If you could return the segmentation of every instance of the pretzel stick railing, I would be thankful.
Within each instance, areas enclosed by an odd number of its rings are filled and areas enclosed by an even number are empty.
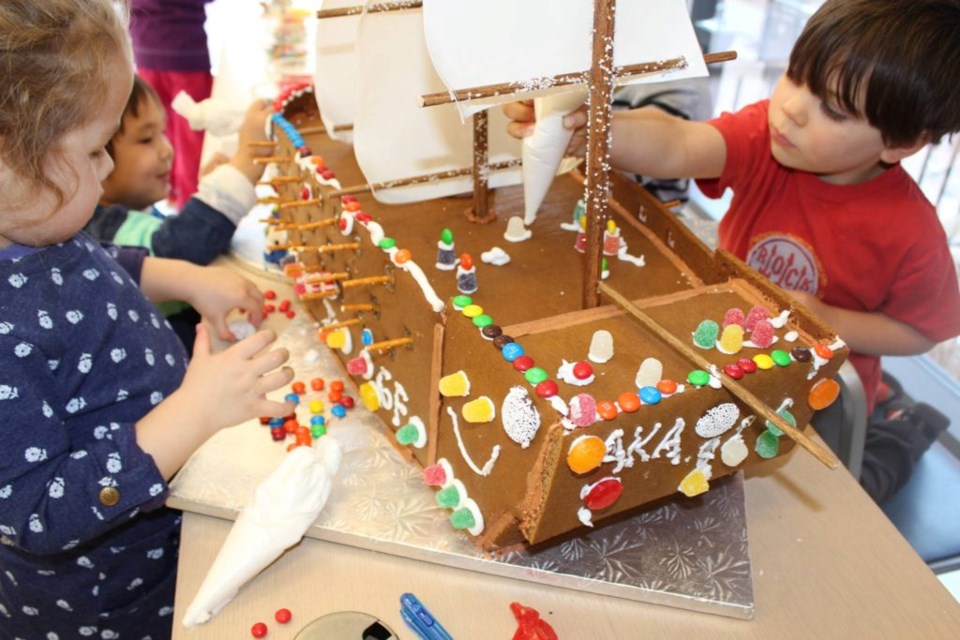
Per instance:
[[[727,376],[723,374],[720,378],[721,384],[731,393],[745,403],[758,414],[775,425],[789,437],[808,451],[829,468],[834,469],[840,466],[839,460],[832,452],[821,446],[798,429],[791,425],[751,392]],[[598,286],[599,292],[609,297],[621,308],[686,358],[708,372],[712,364],[703,357],[663,328],[620,293],[604,283],[599,281]]]

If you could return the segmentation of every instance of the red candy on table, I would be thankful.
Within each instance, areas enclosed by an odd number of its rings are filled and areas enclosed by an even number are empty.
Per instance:
[[[332,391],[341,392],[344,390],[344,383],[340,380],[336,380],[330,383],[330,388]]]
[[[278,306],[278,310],[284,313],[286,313],[290,308],[290,304],[291,306],[290,300],[283,300]]]
[[[355,404],[354,398],[350,396],[343,396],[340,401],[343,407],[347,409],[352,409]]]
[[[282,608],[277,610],[275,614],[275,618],[277,622],[283,624],[287,624],[292,618],[292,614],[289,609]]]
[[[275,299],[277,295],[275,291],[271,290],[267,290],[263,292],[265,299],[271,300]]]
[[[518,623],[518,627],[513,637],[513,640],[558,640],[558,636],[551,626],[541,618],[539,612],[535,609],[514,602],[509,605]]]
[[[305,384],[301,381],[297,381],[292,383],[291,388],[292,392],[300,395],[304,394],[306,390]]]
[[[259,622],[254,624],[251,628],[251,635],[255,638],[262,638],[266,637],[268,630],[267,625],[261,622]]]
[[[325,387],[325,383],[324,379],[320,378],[313,378],[310,382],[311,389],[315,391],[322,391]]]

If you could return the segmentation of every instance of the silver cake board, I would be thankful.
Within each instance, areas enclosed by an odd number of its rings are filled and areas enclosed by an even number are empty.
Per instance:
[[[659,502],[641,513],[534,550],[519,550],[497,555],[479,550],[467,535],[453,530],[447,512],[436,504],[434,490],[424,484],[419,468],[405,461],[389,442],[377,417],[358,407],[343,420],[330,423],[328,436],[338,439],[346,450],[329,499],[313,525],[305,532],[308,537],[482,573],[741,619],[753,619],[754,605],[742,473],[712,483],[712,490],[693,499],[679,496]],[[287,442],[273,443],[267,428],[254,420],[218,433],[199,449],[171,483],[170,507],[234,520],[262,480],[274,469],[286,452]],[[303,340],[315,335],[315,326],[299,319],[281,341],[290,349],[298,380],[319,376],[329,380],[342,377],[329,353],[303,348]],[[303,403],[297,410],[302,424],[310,420]]]

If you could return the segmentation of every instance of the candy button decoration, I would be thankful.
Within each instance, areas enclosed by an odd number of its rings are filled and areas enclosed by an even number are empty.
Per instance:
[[[687,497],[693,497],[702,494],[709,490],[709,483],[706,475],[701,469],[694,469],[686,475],[678,486],[678,490]]]
[[[745,374],[751,374],[757,371],[757,365],[755,361],[749,358],[740,358],[736,364],[742,369]]]
[[[463,369],[456,372],[440,378],[439,385],[439,392],[445,397],[465,397],[469,395],[471,387],[469,378]]]
[[[466,317],[471,319],[479,316],[483,314],[484,309],[480,306],[475,304],[469,304],[462,309],[462,314]]]
[[[494,323],[492,317],[486,314],[481,314],[472,318],[472,322],[477,328],[481,329]]]
[[[422,448],[426,445],[427,439],[426,427],[419,417],[413,416],[406,425],[397,430],[395,436],[399,444],[406,446],[413,446],[417,448]]]
[[[504,344],[501,351],[502,355],[507,362],[512,362],[517,358],[525,354],[522,346],[515,342],[509,342]]]
[[[750,341],[756,348],[766,348],[773,344],[775,337],[775,329],[769,320],[765,319],[761,319],[755,325],[750,335]]]
[[[465,421],[472,423],[490,423],[496,416],[496,408],[492,400],[486,396],[482,396],[463,405],[461,412]]]
[[[785,351],[781,350],[773,350],[770,355],[774,363],[775,364],[780,367],[784,367],[791,364],[791,358],[789,354]]]
[[[456,508],[461,503],[461,496],[460,492],[455,485],[452,484],[440,490],[435,495],[436,502],[441,508],[450,509]]]
[[[656,388],[660,391],[663,396],[667,396],[672,395],[677,392],[678,388],[678,384],[674,380],[670,379],[662,379],[656,384]]]
[[[619,412],[616,405],[612,402],[607,400],[602,400],[596,403],[596,410],[602,419],[609,421],[613,420],[618,416]]]
[[[774,361],[769,355],[765,354],[756,354],[753,358],[757,368],[761,370],[767,370],[771,369],[774,365]]]
[[[811,408],[815,410],[821,410],[831,405],[837,398],[840,392],[840,386],[833,378],[827,378],[816,383],[810,391],[808,397],[808,403]]]
[[[662,397],[660,390],[653,386],[645,386],[640,389],[639,396],[643,404],[649,405],[653,405],[657,404],[661,401]]]
[[[600,510],[610,506],[618,500],[623,491],[623,486],[618,478],[608,477],[587,488],[583,497],[585,506],[592,511]]]
[[[530,356],[524,355],[520,356],[513,360],[513,366],[515,370],[522,372],[526,371],[533,367],[535,363],[533,359]]]
[[[603,440],[597,436],[591,435],[577,437],[571,444],[567,456],[567,463],[572,472],[576,474],[585,474],[599,467],[606,453],[606,446]]]
[[[533,385],[536,385],[548,379],[548,374],[542,367],[532,367],[525,372],[524,375],[526,381]]]
[[[735,380],[743,379],[745,373],[741,367],[734,363],[730,363],[723,366],[723,371],[730,377]]]
[[[472,298],[467,295],[456,295],[452,300],[453,306],[455,310],[460,311],[464,309],[468,306],[473,304]]]
[[[624,392],[619,395],[617,403],[619,404],[621,410],[627,413],[632,413],[638,411],[641,405],[640,399],[636,393],[632,392]]]
[[[702,349],[713,349],[717,341],[719,330],[719,326],[715,321],[707,319],[700,322],[693,335],[693,341],[696,346]]]
[[[557,383],[552,380],[545,380],[536,384],[535,389],[536,395],[543,398],[550,398],[555,396],[558,394],[559,390]]]
[[[447,475],[444,467],[438,463],[436,464],[430,465],[423,469],[423,478],[425,483],[429,486],[443,486],[447,481]]]
[[[687,381],[692,385],[696,387],[701,387],[707,385],[710,381],[710,375],[706,371],[700,370],[695,370],[688,373]]]

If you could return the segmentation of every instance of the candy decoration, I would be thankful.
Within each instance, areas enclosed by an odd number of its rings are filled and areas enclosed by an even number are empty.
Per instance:
[[[698,420],[694,431],[700,436],[704,438],[712,438],[723,434],[735,425],[740,416],[740,409],[736,404],[727,402],[728,403],[722,403],[710,409]]]
[[[493,319],[488,315],[484,314],[480,314],[472,319],[472,323],[478,328],[481,329],[485,327],[493,324]]]
[[[278,623],[282,624],[286,624],[290,622],[292,618],[292,614],[289,609],[283,608],[277,610],[275,614],[275,619]]]
[[[483,307],[472,303],[463,307],[461,311],[464,316],[471,319],[483,314]]]
[[[753,359],[747,358],[740,358],[736,364],[742,369],[744,373],[749,374],[755,373],[758,367],[756,363]]]
[[[291,390],[296,394],[301,395],[305,393],[306,389],[305,384],[301,381],[294,381],[291,386]]]
[[[263,638],[267,635],[268,631],[267,624],[260,622],[256,622],[251,628],[251,635],[255,638]]]
[[[773,361],[777,366],[782,367],[788,366],[791,362],[791,358],[789,354],[785,351],[781,350],[773,350],[770,355]]]
[[[350,375],[362,377],[367,380],[372,379],[374,372],[374,366],[370,355],[367,350],[362,350],[358,356],[346,362],[347,371]]]
[[[492,421],[496,416],[496,408],[492,400],[486,396],[482,396],[463,405],[461,413],[465,421],[472,423],[487,423]]]
[[[568,417],[573,424],[577,427],[588,427],[592,425],[596,422],[597,407],[596,402],[592,396],[588,394],[578,394],[571,399],[569,405],[569,413]]]
[[[603,509],[615,503],[619,498],[623,491],[623,486],[618,478],[611,477],[607,477],[588,487],[585,487],[581,494],[583,497],[585,506],[592,511]]]
[[[678,486],[678,490],[687,497],[692,497],[702,494],[709,490],[709,483],[706,475],[701,469],[694,469],[685,476]]]
[[[609,421],[613,420],[618,416],[619,412],[616,405],[612,402],[607,400],[603,400],[596,403],[596,410],[602,419]]]
[[[416,416],[412,416],[407,424],[397,430],[395,435],[398,443],[405,446],[413,446],[417,448],[422,448],[426,445],[427,439],[426,427],[421,419]]]
[[[593,333],[588,354],[588,359],[592,362],[599,364],[603,364],[609,361],[614,354],[613,338],[611,332],[604,330],[598,330]]]
[[[721,447],[721,460],[727,467],[736,467],[745,460],[749,452],[741,434],[737,433],[726,441]]]
[[[437,463],[424,468],[423,472],[424,482],[429,486],[443,486],[447,481],[447,475],[445,469],[441,464]]]
[[[744,377],[745,373],[741,367],[734,363],[731,363],[724,365],[723,370],[728,376],[735,380],[739,380]]]
[[[749,331],[753,331],[760,320],[768,320],[770,316],[768,310],[764,307],[760,305],[756,305],[749,310],[745,319],[744,328]]]
[[[821,358],[825,360],[830,360],[833,356],[833,351],[827,344],[820,343],[814,346],[814,352]]]
[[[459,295],[452,298],[452,303],[455,310],[460,311],[464,308],[472,304],[472,297],[465,295]]]
[[[635,377],[634,383],[637,388],[649,387],[653,387],[661,380],[663,372],[663,365],[657,358],[649,357],[642,361]]]
[[[731,325],[737,325],[743,328],[746,323],[746,319],[742,310],[738,308],[730,308],[725,313],[721,325],[724,328]]]
[[[449,271],[455,269],[457,265],[457,261],[454,246],[453,232],[449,228],[444,228],[441,232],[441,237],[437,244],[437,257],[435,267],[440,270]]]
[[[380,405],[379,396],[375,386],[369,382],[365,382],[359,386],[358,390],[360,399],[364,406],[368,411],[375,412],[379,409]]]
[[[510,607],[518,623],[518,627],[511,640],[558,640],[558,636],[551,626],[541,618],[539,612],[532,608],[524,606],[516,602],[511,602]]]
[[[719,326],[712,320],[707,319],[700,322],[693,335],[693,341],[696,346],[702,349],[714,349],[719,332]]]
[[[549,377],[546,371],[540,367],[532,367],[525,372],[524,375],[525,379],[532,385],[536,385],[545,380]]]
[[[662,379],[656,384],[656,388],[665,396],[672,395],[677,392],[678,384],[674,380],[668,379]]]
[[[512,364],[515,370],[522,372],[526,371],[533,367],[535,363],[531,357],[526,355],[522,355],[514,359]]]
[[[777,412],[777,415],[782,418],[789,424],[794,427],[798,426],[795,418],[792,413],[785,408]],[[769,431],[778,437],[784,435],[784,432],[771,421],[766,421],[765,425]]]
[[[552,380],[545,380],[536,384],[535,389],[536,395],[543,398],[550,398],[557,395],[559,391],[557,383]]]
[[[504,239],[510,242],[522,242],[532,237],[532,232],[525,227],[523,218],[519,216],[512,216],[508,219],[507,228],[504,234]]]
[[[606,445],[602,439],[593,435],[587,435],[576,438],[571,444],[567,456],[567,463],[572,472],[578,474],[587,473],[599,467],[606,453]]]
[[[592,367],[588,362],[580,361],[573,365],[572,374],[578,380],[582,381],[590,379],[595,375]]]
[[[324,405],[323,401],[318,399],[314,399],[309,401],[308,406],[311,414],[319,414],[323,413],[324,409]]]
[[[311,389],[315,391],[322,391],[325,386],[325,382],[323,378],[313,378],[310,382]]]
[[[790,353],[791,357],[798,362],[802,363],[806,363],[812,361],[812,355],[810,350],[806,348],[802,347],[797,347],[792,349]]]
[[[465,397],[469,395],[471,387],[470,381],[465,371],[461,370],[440,378],[439,385],[439,392],[445,397]]]
[[[493,344],[496,349],[501,350],[508,344],[514,342],[514,338],[508,335],[502,333],[493,339]]]
[[[755,363],[757,368],[761,370],[767,370],[771,369],[774,365],[773,359],[769,355],[765,354],[758,354],[753,357],[754,364]]]
[[[730,324],[723,328],[719,341],[719,350],[724,353],[729,354],[736,354],[742,349],[743,343],[743,328],[738,324]]]
[[[696,387],[701,387],[707,385],[710,381],[710,375],[706,371],[700,370],[693,370],[688,374],[687,381],[692,385]]]
[[[775,329],[768,319],[759,319],[755,325],[750,335],[750,341],[752,345],[758,348],[766,348],[773,344],[775,337]]]
[[[761,458],[769,459],[777,456],[779,445],[779,438],[769,430],[762,433],[757,439],[755,446],[755,451]]]
[[[645,386],[640,389],[639,396],[642,403],[648,405],[654,405],[659,403],[662,399],[662,393],[654,386]]]
[[[481,328],[481,334],[484,339],[491,340],[502,334],[502,328],[495,324],[490,324]]]
[[[478,289],[476,270],[472,258],[469,254],[465,253],[461,255],[459,264],[457,267],[457,287],[460,292],[466,294],[470,294],[475,293]]]
[[[451,523],[456,530],[465,529],[474,536],[478,535],[484,530],[484,520],[482,514],[474,501],[470,498],[466,498],[461,507],[451,515]]]
[[[460,492],[455,485],[452,484],[436,492],[435,499],[437,503],[441,508],[450,509],[456,508],[461,503],[461,496]]]
[[[506,433],[511,440],[521,445],[522,448],[527,448],[535,437],[541,425],[541,418],[526,388],[519,386],[513,386],[508,392],[501,406],[501,412],[503,427]]]
[[[632,392],[624,392],[619,395],[617,402],[619,405],[621,410],[627,413],[632,413],[638,411],[641,405],[640,399],[636,393]]]
[[[522,346],[518,343],[512,341],[503,345],[501,351],[502,355],[507,362],[512,362],[517,358],[525,354]],[[502,338],[505,336],[499,336]]]
[[[821,410],[831,405],[838,398],[840,391],[840,387],[836,380],[830,378],[826,378],[816,383],[810,390],[807,401],[809,406],[815,410]]]

